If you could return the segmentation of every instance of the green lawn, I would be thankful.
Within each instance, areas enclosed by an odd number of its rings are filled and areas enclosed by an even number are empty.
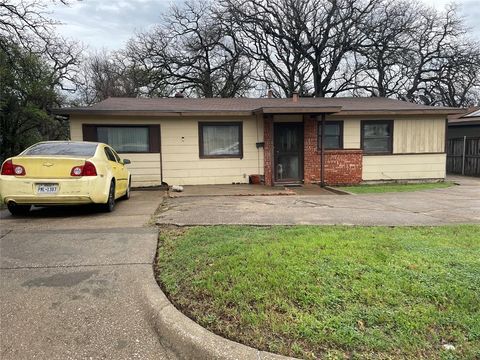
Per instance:
[[[157,263],[157,279],[169,298],[181,311],[215,333],[260,349],[304,358],[395,359],[454,359],[480,359],[480,225],[434,227],[373,227],[305,226],[281,227],[223,226],[161,229]],[[442,350],[445,342],[457,347],[454,351]]]
[[[373,193],[398,192],[409,192],[414,191],[434,189],[443,188],[447,188],[452,186],[455,184],[452,182],[439,182],[435,183],[429,183],[407,184],[392,183],[382,184],[362,185],[342,187],[338,187],[338,189],[358,194]]]

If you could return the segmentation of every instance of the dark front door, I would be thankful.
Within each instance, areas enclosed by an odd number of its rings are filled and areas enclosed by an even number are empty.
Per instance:
[[[301,181],[303,177],[303,123],[274,123],[274,178],[276,182],[294,182]]]

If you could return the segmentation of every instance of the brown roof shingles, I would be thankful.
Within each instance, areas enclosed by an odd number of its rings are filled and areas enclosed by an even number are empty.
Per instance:
[[[341,111],[341,114],[350,113],[413,113],[417,114],[428,113],[454,114],[460,112],[458,108],[435,107],[411,103],[404,101],[382,98],[336,97],[338,98],[300,98],[296,103],[290,98],[277,99],[273,98],[109,98],[90,107],[55,109],[56,114],[121,113],[129,114],[137,112],[146,115],[157,113],[227,113],[234,112],[245,115],[255,112],[275,113],[288,112],[322,112],[332,113]]]

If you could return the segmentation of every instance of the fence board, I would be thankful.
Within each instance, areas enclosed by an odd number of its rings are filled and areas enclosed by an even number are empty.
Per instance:
[[[460,174],[471,176],[480,176],[480,137],[467,137],[464,142],[464,138],[459,138],[449,139],[447,145],[447,173]],[[464,152],[464,146],[465,148],[465,155]]]

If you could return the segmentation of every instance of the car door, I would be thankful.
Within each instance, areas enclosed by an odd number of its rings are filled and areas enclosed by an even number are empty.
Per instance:
[[[113,176],[115,178],[116,184],[115,190],[116,196],[117,197],[123,194],[126,191],[125,180],[121,178],[123,174],[122,171],[123,164],[120,164],[117,160],[114,154],[112,149],[109,147],[105,147],[105,153],[107,157],[109,165],[112,170]]]
[[[117,152],[113,149],[111,149],[114,155],[119,167],[120,171],[121,180],[123,184],[122,186],[125,192],[128,185],[129,177],[129,172],[126,166],[121,159]]]

